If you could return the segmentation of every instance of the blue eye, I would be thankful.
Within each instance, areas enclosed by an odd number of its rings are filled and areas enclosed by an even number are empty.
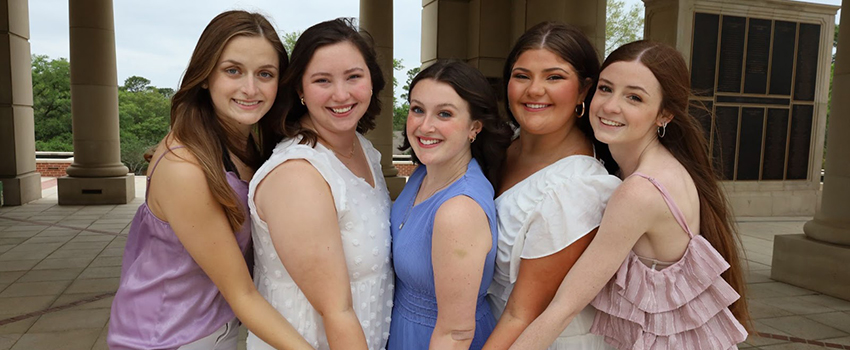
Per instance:
[[[270,72],[264,71],[265,72],[261,72],[259,75],[264,78],[273,78],[274,76],[274,74]]]
[[[420,107],[416,106],[411,106],[410,108],[410,112],[412,113],[419,114],[423,113],[423,111]]]
[[[450,112],[446,111],[442,111],[437,114],[442,118],[448,118],[452,117],[452,114]]]
[[[599,85],[598,87],[598,91],[603,92],[611,92],[611,88],[606,85]]]
[[[224,70],[227,74],[229,74],[234,75],[239,73],[239,70],[236,68],[228,68]]]

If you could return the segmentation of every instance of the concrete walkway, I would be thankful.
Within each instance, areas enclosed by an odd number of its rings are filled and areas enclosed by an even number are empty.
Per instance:
[[[67,350],[106,349],[105,339],[110,305],[119,280],[121,259],[130,221],[144,197],[144,177],[136,177],[137,199],[128,205],[62,206],[57,205],[55,179],[43,178],[44,198],[33,203],[16,207],[0,207],[0,350],[62,349]],[[748,279],[750,307],[759,334],[752,336],[740,347],[750,349],[803,349],[850,348],[850,302],[771,280],[770,271],[774,235],[801,233],[803,224],[811,218],[794,217],[790,218],[739,218],[739,226],[748,260]],[[245,332],[243,328],[240,348],[244,348]]]

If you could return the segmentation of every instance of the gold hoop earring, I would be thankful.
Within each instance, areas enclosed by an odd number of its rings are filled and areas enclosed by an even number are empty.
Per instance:
[[[300,98],[300,103],[303,105],[305,105],[304,97],[302,95]]]
[[[581,105],[577,105],[575,109],[575,112],[578,116],[579,117],[583,116],[585,112],[585,102],[582,102]],[[579,106],[581,107],[579,110]]]

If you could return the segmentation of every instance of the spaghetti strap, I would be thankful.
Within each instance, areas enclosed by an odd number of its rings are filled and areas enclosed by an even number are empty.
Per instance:
[[[147,203],[147,200],[149,191],[150,181],[159,163],[166,154],[171,151],[182,148],[186,147],[181,145],[182,146],[178,146],[170,148],[165,152],[159,156],[153,166],[150,170],[149,174],[146,177],[146,186],[145,199],[145,203]]]
[[[689,237],[693,238],[693,235],[686,221],[684,216],[679,208],[676,204],[672,197],[663,185],[654,178],[638,172],[635,172],[628,177],[636,175],[644,178],[651,182],[661,193],[663,198],[667,204],[673,215],[676,220],[689,236]]]

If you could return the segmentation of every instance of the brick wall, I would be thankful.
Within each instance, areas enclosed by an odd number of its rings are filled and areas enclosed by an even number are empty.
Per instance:
[[[416,166],[416,165],[409,161],[405,161],[401,162],[397,161],[393,163],[398,170],[399,171],[398,176],[403,176],[407,177],[411,175]]]
[[[71,165],[71,161],[63,162],[50,161],[40,160],[36,160],[36,172],[40,173],[44,177],[61,177],[66,176],[66,168]]]

